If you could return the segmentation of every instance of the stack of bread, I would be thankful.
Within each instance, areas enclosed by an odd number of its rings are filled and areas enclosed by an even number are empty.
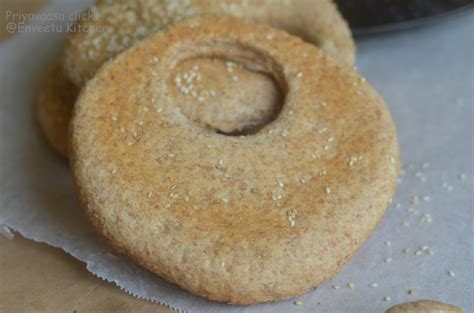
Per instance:
[[[69,160],[82,207],[96,228],[116,250],[129,256],[145,268],[193,293],[213,300],[236,304],[248,304],[285,299],[308,291],[334,276],[368,238],[382,218],[394,192],[399,171],[399,153],[395,127],[384,100],[353,67],[355,48],[349,29],[331,0],[98,0],[74,26],[66,39],[61,56],[40,91],[37,112],[41,126],[52,147]]]

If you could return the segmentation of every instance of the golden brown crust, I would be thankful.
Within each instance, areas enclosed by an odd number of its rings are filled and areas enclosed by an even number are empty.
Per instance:
[[[77,89],[66,77],[60,66],[56,65],[55,67],[47,76],[39,91],[37,105],[37,118],[42,129],[46,137],[54,149],[60,154],[66,158],[68,154],[68,127],[74,101],[78,93]]]
[[[138,41],[157,31],[165,29],[169,25],[190,16],[205,14],[227,14],[261,23],[265,23],[277,28],[283,29],[303,38],[309,42],[317,45],[337,59],[349,65],[354,64],[355,54],[355,46],[349,28],[332,1],[328,0],[300,0],[296,1],[282,0],[254,0],[248,1],[228,0],[115,0],[113,1],[100,1],[88,10],[93,13],[93,18],[85,18],[77,21],[66,41],[64,67],[68,76],[77,86],[81,86],[94,75],[98,68],[105,62]]]
[[[238,304],[246,304],[283,299],[303,293],[335,275],[365,241],[381,219],[395,190],[399,167],[399,152],[394,124],[382,98],[353,70],[339,65],[319,49],[283,32],[261,25],[246,23],[234,18],[209,16],[191,19],[177,25],[165,33],[152,36],[107,63],[84,88],[75,107],[71,127],[71,164],[83,207],[100,233],[109,239],[116,249],[133,257],[137,262],[153,272],[191,292],[214,300]],[[252,66],[258,66],[272,75],[286,93],[285,103],[277,119],[253,135],[242,137],[224,136],[202,127],[179,112],[168,92],[167,77],[181,61],[197,57],[220,57]]]
[[[430,300],[419,300],[421,301],[410,302],[396,305],[386,311],[386,313],[461,313],[465,312],[462,309],[452,305],[436,301]]]

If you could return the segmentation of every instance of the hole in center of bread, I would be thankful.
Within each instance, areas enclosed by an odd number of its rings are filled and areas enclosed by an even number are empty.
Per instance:
[[[276,119],[282,108],[284,95],[272,75],[249,67],[234,61],[217,57],[196,57],[186,59],[176,65],[169,78],[169,88],[174,103],[185,116],[204,127],[212,129],[218,133],[231,136],[249,135],[255,133],[269,123]]]

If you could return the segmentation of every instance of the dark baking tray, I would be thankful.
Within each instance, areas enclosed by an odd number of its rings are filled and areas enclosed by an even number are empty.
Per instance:
[[[473,9],[474,7],[474,0],[336,0],[336,1],[341,12],[348,21],[353,33],[357,35],[384,32],[405,29],[420,26],[455,16]]]

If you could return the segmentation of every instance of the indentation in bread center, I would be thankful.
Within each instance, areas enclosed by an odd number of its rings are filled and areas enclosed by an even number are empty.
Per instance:
[[[175,104],[186,117],[204,127],[212,129],[219,133],[226,135],[247,135],[255,133],[269,123],[276,119],[282,108],[284,100],[284,91],[280,87],[273,74],[273,69],[269,68],[267,64],[259,64],[256,56],[246,57],[243,63],[220,55],[199,55],[188,57],[178,62],[171,72],[168,79],[168,88]],[[253,55],[247,51],[244,55]]]

